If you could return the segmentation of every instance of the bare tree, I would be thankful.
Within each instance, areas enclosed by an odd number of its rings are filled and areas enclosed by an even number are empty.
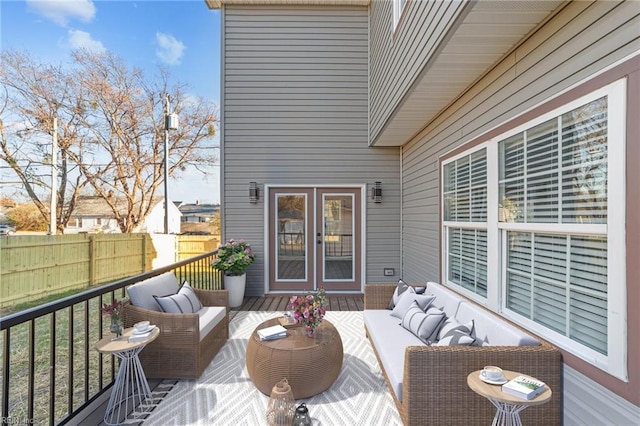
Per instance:
[[[63,132],[59,137],[61,154],[57,164],[61,178],[58,192],[58,229],[64,228],[83,189],[90,190],[106,200],[122,232],[133,232],[158,200],[158,187],[163,183],[164,113],[164,96],[169,93],[174,110],[180,117],[180,130],[170,132],[168,176],[177,176],[189,167],[216,162],[214,137],[218,120],[216,105],[201,98],[189,95],[184,84],[171,85],[169,73],[161,68],[152,80],[138,69],[129,67],[122,59],[111,53],[96,53],[80,50],[73,53],[71,66],[54,68],[40,65],[28,56],[11,51],[1,53],[3,65],[0,76],[4,88],[7,108],[2,114],[13,118],[14,125],[11,133],[2,131],[2,159],[10,165],[41,212],[46,214],[47,208],[40,195],[29,187],[49,189],[43,176],[45,162],[34,163],[34,154],[39,152],[41,160],[50,145],[51,123],[55,114]]]

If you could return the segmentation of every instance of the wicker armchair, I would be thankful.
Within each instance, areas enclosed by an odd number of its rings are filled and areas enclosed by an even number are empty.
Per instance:
[[[557,425],[562,424],[563,408],[562,358],[559,350],[549,343],[537,338],[541,342],[541,346],[408,346],[405,351],[403,380],[402,401],[398,400],[372,341],[372,346],[404,425],[457,425],[490,424],[496,411],[495,407],[486,399],[471,391],[466,380],[468,374],[487,365],[497,365],[507,370],[518,371],[531,375],[545,382],[553,391],[552,399],[549,403],[539,406],[527,408],[521,414],[523,424]],[[386,309],[393,294],[396,284],[366,284],[364,302],[365,309]],[[365,332],[371,341],[370,334],[376,330],[367,330],[365,325]]]
[[[200,318],[197,313],[183,314],[178,314],[159,312],[132,305],[128,301],[123,308],[123,319],[125,327],[130,327],[137,322],[147,320],[159,327],[160,331],[159,337],[138,354],[147,378],[198,378],[227,340],[229,336],[229,319],[228,294],[227,290],[194,290],[203,306],[208,307],[214,306],[225,307],[225,316],[200,340]]]

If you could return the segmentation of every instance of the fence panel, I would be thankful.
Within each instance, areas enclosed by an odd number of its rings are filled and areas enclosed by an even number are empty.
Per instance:
[[[219,237],[214,235],[179,235],[177,238],[177,251],[176,249],[177,256],[176,261],[184,260],[205,253],[211,252],[217,249],[219,242]]]
[[[76,289],[83,289],[92,284],[103,283],[149,270],[155,253],[150,237],[146,234],[79,234],[75,235],[41,235],[0,237],[0,308],[39,299],[46,296]]]

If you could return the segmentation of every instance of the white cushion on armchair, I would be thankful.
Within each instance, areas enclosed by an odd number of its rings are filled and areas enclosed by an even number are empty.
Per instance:
[[[207,307],[205,306],[197,312],[199,316],[199,324],[200,340],[202,341],[213,328],[225,317],[226,313],[226,309],[223,305],[222,307],[216,306],[211,306]]]
[[[173,272],[166,273],[153,277],[135,284],[127,288],[127,290],[132,305],[154,311],[161,312],[163,311],[153,296],[164,296],[176,294],[180,288],[177,278]]]

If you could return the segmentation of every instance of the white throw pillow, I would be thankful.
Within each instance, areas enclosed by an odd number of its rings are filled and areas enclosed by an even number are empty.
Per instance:
[[[458,322],[455,318],[447,318],[446,320],[440,329],[438,335],[438,340],[442,339],[446,337],[455,331],[459,331],[469,336],[472,336],[474,332],[474,326],[475,328],[474,320],[469,321],[467,324],[462,324]]]
[[[466,324],[462,324],[453,318],[448,318],[438,332],[438,339],[437,346],[468,346],[476,344],[476,340],[473,336],[475,325],[473,319]]]
[[[177,294],[164,296],[153,296],[162,309],[164,313],[194,313],[202,309],[202,305],[197,296],[187,281],[185,281]]]
[[[437,332],[444,319],[446,318],[444,312],[436,308],[429,308],[425,313],[420,307],[416,301],[414,301],[403,318],[401,323],[402,327],[410,331],[426,344],[430,344]]]
[[[410,286],[405,282],[399,278],[397,286],[395,289],[389,304],[388,309],[392,310],[397,304],[401,295],[406,291],[415,292],[412,286]]]
[[[435,298],[435,296],[431,295],[421,295],[410,291],[405,291],[399,299],[397,304],[392,311],[390,315],[402,319],[403,319],[407,311],[411,306],[414,301],[418,304],[420,308],[424,311],[428,308]]]

